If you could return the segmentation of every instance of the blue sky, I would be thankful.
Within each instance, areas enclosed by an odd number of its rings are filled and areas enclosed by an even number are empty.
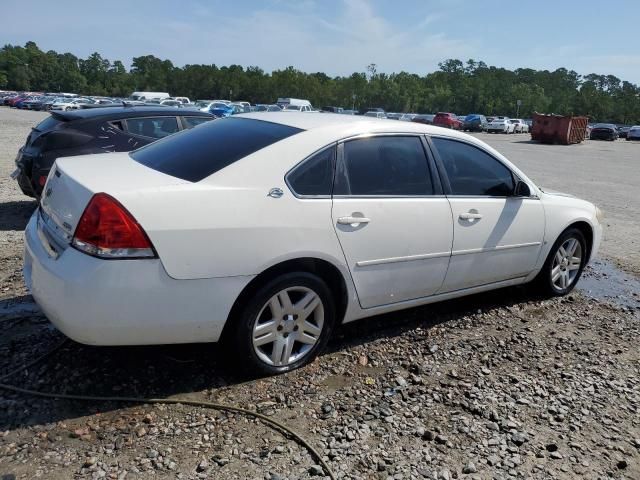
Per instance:
[[[611,3],[592,0],[541,0],[520,2],[461,0],[212,0],[101,1],[71,0],[54,2],[41,0],[3,0],[0,10],[13,21],[3,21],[0,30],[0,43],[22,44],[32,39],[44,50],[69,51],[83,58],[96,50],[110,60],[119,59],[129,66],[132,57],[148,54],[171,60],[177,65],[200,63],[256,65],[268,71],[291,65],[306,72],[322,71],[332,75],[342,75],[364,70],[369,63],[376,63],[380,72],[406,71],[421,74],[436,70],[438,62],[450,58],[482,60],[489,64],[508,68],[527,67],[541,69],[570,68],[581,74],[595,73],[612,74],[640,85],[640,42],[637,38],[640,4],[638,0],[619,0]]]

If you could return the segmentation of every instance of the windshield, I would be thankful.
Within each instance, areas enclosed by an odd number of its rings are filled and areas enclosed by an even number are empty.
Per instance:
[[[55,117],[50,115],[50,116],[46,118],[35,127],[34,129],[41,132],[47,131],[52,129],[60,123],[62,121]]]
[[[211,109],[228,109],[229,107],[227,104],[221,103],[216,102],[216,103],[211,104]]]
[[[261,149],[302,131],[297,128],[265,121],[230,117],[209,122],[193,129],[186,130],[141,148],[130,153],[131,158],[148,167],[174,177],[193,182],[197,182],[243,158]]]
[[[288,105],[285,108],[285,110],[296,110],[296,111],[301,109],[302,108],[298,106]]]

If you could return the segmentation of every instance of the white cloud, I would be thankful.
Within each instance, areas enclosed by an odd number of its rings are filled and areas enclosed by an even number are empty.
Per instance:
[[[322,17],[317,10],[317,5],[313,2],[302,3],[295,8],[271,8],[258,10],[243,18],[216,18],[215,27],[209,30],[189,33],[196,37],[188,51],[180,49],[180,56],[186,58],[185,63],[205,63],[257,65],[268,70],[283,68],[290,65],[305,71],[323,71],[329,74],[349,74],[355,71],[363,71],[369,63],[377,63],[379,71],[391,72],[403,70],[418,73],[424,73],[437,67],[439,61],[452,57],[467,58],[477,53],[469,44],[451,38],[443,32],[437,30],[434,24],[440,15],[436,13],[419,19],[415,24],[399,29],[375,11],[368,0],[342,0],[341,8],[329,17]],[[287,2],[279,1],[276,6]]]

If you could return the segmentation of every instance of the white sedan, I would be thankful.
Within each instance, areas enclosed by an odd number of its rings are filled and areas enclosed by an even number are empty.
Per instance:
[[[515,126],[508,117],[495,117],[492,121],[487,124],[487,133],[504,133],[508,134],[511,133],[515,133]]]
[[[59,110],[63,111],[79,109],[81,105],[94,103],[87,99],[63,99],[55,102],[51,105],[51,110]]]
[[[211,121],[131,152],[60,158],[49,174],[40,205],[26,228],[24,275],[32,295],[53,324],[75,341],[96,345],[156,344],[224,341],[233,348],[235,359],[264,374],[282,373],[310,362],[325,345],[335,325],[375,315],[508,286],[535,282],[550,296],[570,293],[601,241],[601,211],[588,201],[540,189],[500,153],[472,136],[438,127],[357,116],[260,113]]]
[[[524,120],[520,119],[512,119],[508,120],[514,125],[514,133],[528,133],[529,131],[529,127]]]

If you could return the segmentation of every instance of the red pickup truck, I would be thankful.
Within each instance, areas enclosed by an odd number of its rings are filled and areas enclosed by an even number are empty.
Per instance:
[[[456,114],[444,112],[437,112],[433,120],[433,125],[439,126],[452,129],[461,130],[463,126],[463,122],[454,115]]]

